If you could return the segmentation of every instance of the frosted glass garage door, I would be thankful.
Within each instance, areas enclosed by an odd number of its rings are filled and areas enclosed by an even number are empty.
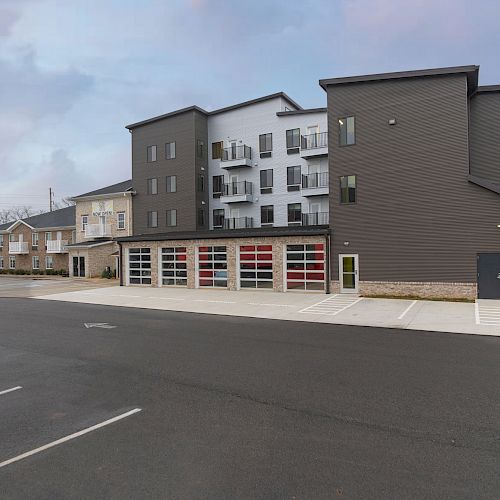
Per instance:
[[[302,290],[306,291],[311,290],[324,290],[325,282],[325,261],[324,244],[320,243],[311,244],[286,245],[286,286],[287,290]]]
[[[161,261],[160,270],[161,268],[161,283],[165,286],[187,286],[187,254],[186,247],[169,247],[167,248],[162,248],[160,257]]]
[[[202,246],[198,248],[197,254],[198,274],[198,287],[227,287],[227,251],[226,246]]]
[[[239,272],[240,288],[273,288],[273,270],[272,249],[272,245],[243,245],[239,247]]]
[[[129,260],[128,264],[129,272],[129,284],[151,284],[151,248],[129,248]]]

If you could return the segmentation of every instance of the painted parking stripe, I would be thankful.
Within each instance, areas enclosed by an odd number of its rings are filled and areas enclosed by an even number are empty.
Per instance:
[[[492,326],[496,325],[500,326],[500,305],[493,304],[486,302],[486,303],[479,300],[475,302],[475,317],[477,325],[485,325]]]
[[[403,312],[397,319],[400,320],[409,312],[418,301],[416,300],[414,300]]]
[[[15,387],[1,391],[0,392],[0,396],[5,394],[9,393],[22,389],[22,386],[17,386]]]
[[[353,306],[363,299],[356,296],[349,297],[341,295],[335,295],[317,303],[307,307],[299,311],[300,313],[315,314],[334,316]]]
[[[141,411],[141,408],[136,408],[132,410],[95,425],[59,439],[50,443],[7,460],[0,462],[0,469],[11,464],[22,460],[36,454],[71,440],[123,419]]]

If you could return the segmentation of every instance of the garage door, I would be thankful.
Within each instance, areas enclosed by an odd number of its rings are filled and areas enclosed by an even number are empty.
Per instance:
[[[272,245],[241,245],[239,248],[239,282],[240,288],[273,289],[273,272],[272,249]]]
[[[478,298],[483,299],[500,299],[500,253],[479,253],[477,259],[478,292]]]
[[[128,280],[129,284],[150,285],[151,283],[151,248],[130,248],[129,253],[128,272],[129,270]]]
[[[161,271],[161,284],[164,286],[187,286],[187,256],[186,247],[167,247],[161,249],[160,259],[161,259],[160,267]]]
[[[320,243],[312,244],[286,245],[286,290],[323,291],[325,286],[325,259],[324,244]]]
[[[227,287],[227,251],[226,246],[203,246],[198,248],[197,252],[198,276],[198,287]]]

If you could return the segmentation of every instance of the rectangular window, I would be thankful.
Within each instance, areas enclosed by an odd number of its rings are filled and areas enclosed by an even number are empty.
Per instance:
[[[356,178],[355,174],[350,176],[340,176],[340,202],[343,204],[356,203]]]
[[[288,204],[288,224],[291,225],[300,225],[302,221],[301,203],[294,203],[292,204]]]
[[[263,134],[259,135],[259,149],[261,153],[270,152],[272,151],[272,133],[265,133],[267,134]]]
[[[224,221],[225,213],[224,209],[214,209],[213,212],[213,227],[216,228],[223,228],[224,224]]]
[[[128,267],[128,272],[129,284],[147,285],[151,284],[151,248],[129,248]]]
[[[39,234],[35,232],[33,232],[32,235],[32,246],[33,248],[37,248],[38,247],[39,239]]]
[[[260,171],[260,188],[261,194],[267,194],[272,193],[273,181],[273,169],[266,169],[268,170],[264,170]]]
[[[227,251],[226,246],[203,246],[197,248],[198,280],[198,287],[227,287]]]
[[[37,270],[39,269],[39,256],[33,256],[32,259],[32,269]]]
[[[301,182],[301,166],[293,166],[287,168],[287,191],[299,191]]]
[[[161,276],[162,280],[161,285],[187,286],[187,251],[186,247],[170,247],[170,248],[161,248]]]
[[[81,229],[84,233],[88,224],[88,215],[82,215],[81,218]]]
[[[16,267],[16,257],[14,256],[9,256],[9,269],[15,269]]]
[[[348,117],[340,118],[338,119],[339,127],[339,142],[340,146],[352,145],[355,144],[355,118],[352,116]]]
[[[48,241],[52,241],[52,232],[46,232],[45,235],[45,244],[46,246]]]
[[[147,226],[150,228],[154,228],[158,227],[158,216],[157,211],[148,211],[147,214]]]
[[[300,129],[298,128],[296,129],[291,129],[286,131],[286,145],[288,154],[294,154],[299,152],[300,140]]]
[[[152,145],[147,147],[147,162],[156,162],[157,158],[157,147],[156,145]]]
[[[171,209],[166,211],[166,223],[168,227],[173,227],[177,225],[177,210],[175,209]]]
[[[220,142],[216,142],[212,143],[212,159],[218,159],[222,158],[223,144],[223,143],[221,140]]]
[[[170,143],[165,143],[165,158],[168,159],[175,159],[176,157],[176,143],[174,142],[168,142]]]
[[[53,269],[53,256],[46,256],[45,260],[46,264],[46,269]]]
[[[205,212],[203,208],[200,208],[198,211],[198,225],[203,227],[204,225],[205,227]]]
[[[126,223],[125,212],[118,212],[117,215],[117,229],[120,230],[124,230],[126,227]]]
[[[205,190],[205,178],[203,174],[200,174],[198,178],[198,188],[199,192],[204,192]]]
[[[217,176],[213,176],[213,181],[212,185],[213,191],[213,198],[218,198],[221,196],[223,187],[224,177],[223,175],[219,175]]]
[[[239,266],[240,288],[262,288],[273,289],[273,266],[272,245],[241,245],[239,248]]]
[[[2,269],[3,271],[4,267],[4,260],[3,256],[0,256],[0,269]]]
[[[265,206],[261,206],[261,226],[266,225],[272,225],[274,222],[274,206],[272,205],[269,205]]]
[[[320,243],[313,243],[309,244],[297,244],[287,245],[286,250],[286,290],[314,290],[316,291],[323,290],[325,285],[325,252],[324,244]]]
[[[154,195],[158,194],[158,179],[156,178],[151,178],[147,180],[147,191],[148,195]]]
[[[204,158],[204,142],[205,141],[197,139],[197,145],[196,149],[197,153],[196,153],[198,158]]]
[[[0,248],[4,247],[3,246],[4,238],[3,234],[0,234]]]
[[[11,233],[10,235],[9,233],[9,242],[15,242],[16,240],[16,239],[15,235]]]
[[[174,193],[177,191],[176,182],[176,175],[171,175],[173,176],[167,176],[166,179],[166,192],[169,193]]]

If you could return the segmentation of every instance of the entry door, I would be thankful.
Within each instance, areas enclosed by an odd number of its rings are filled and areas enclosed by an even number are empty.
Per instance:
[[[231,159],[237,159],[237,143],[236,141],[232,141],[230,142],[231,154]]]
[[[76,277],[85,277],[85,258],[83,257],[73,257],[73,276]]]
[[[61,241],[62,239],[62,233],[61,231],[57,231],[57,233],[56,237],[58,241]]]
[[[319,132],[319,128],[316,124],[316,126],[311,126],[307,127],[307,135],[308,147],[311,148],[317,147],[317,135]]]
[[[341,293],[358,293],[358,254],[341,254],[339,257],[339,266],[340,288]]]
[[[500,299],[500,253],[483,253],[478,254],[477,261],[478,291],[478,298],[483,299]]]

